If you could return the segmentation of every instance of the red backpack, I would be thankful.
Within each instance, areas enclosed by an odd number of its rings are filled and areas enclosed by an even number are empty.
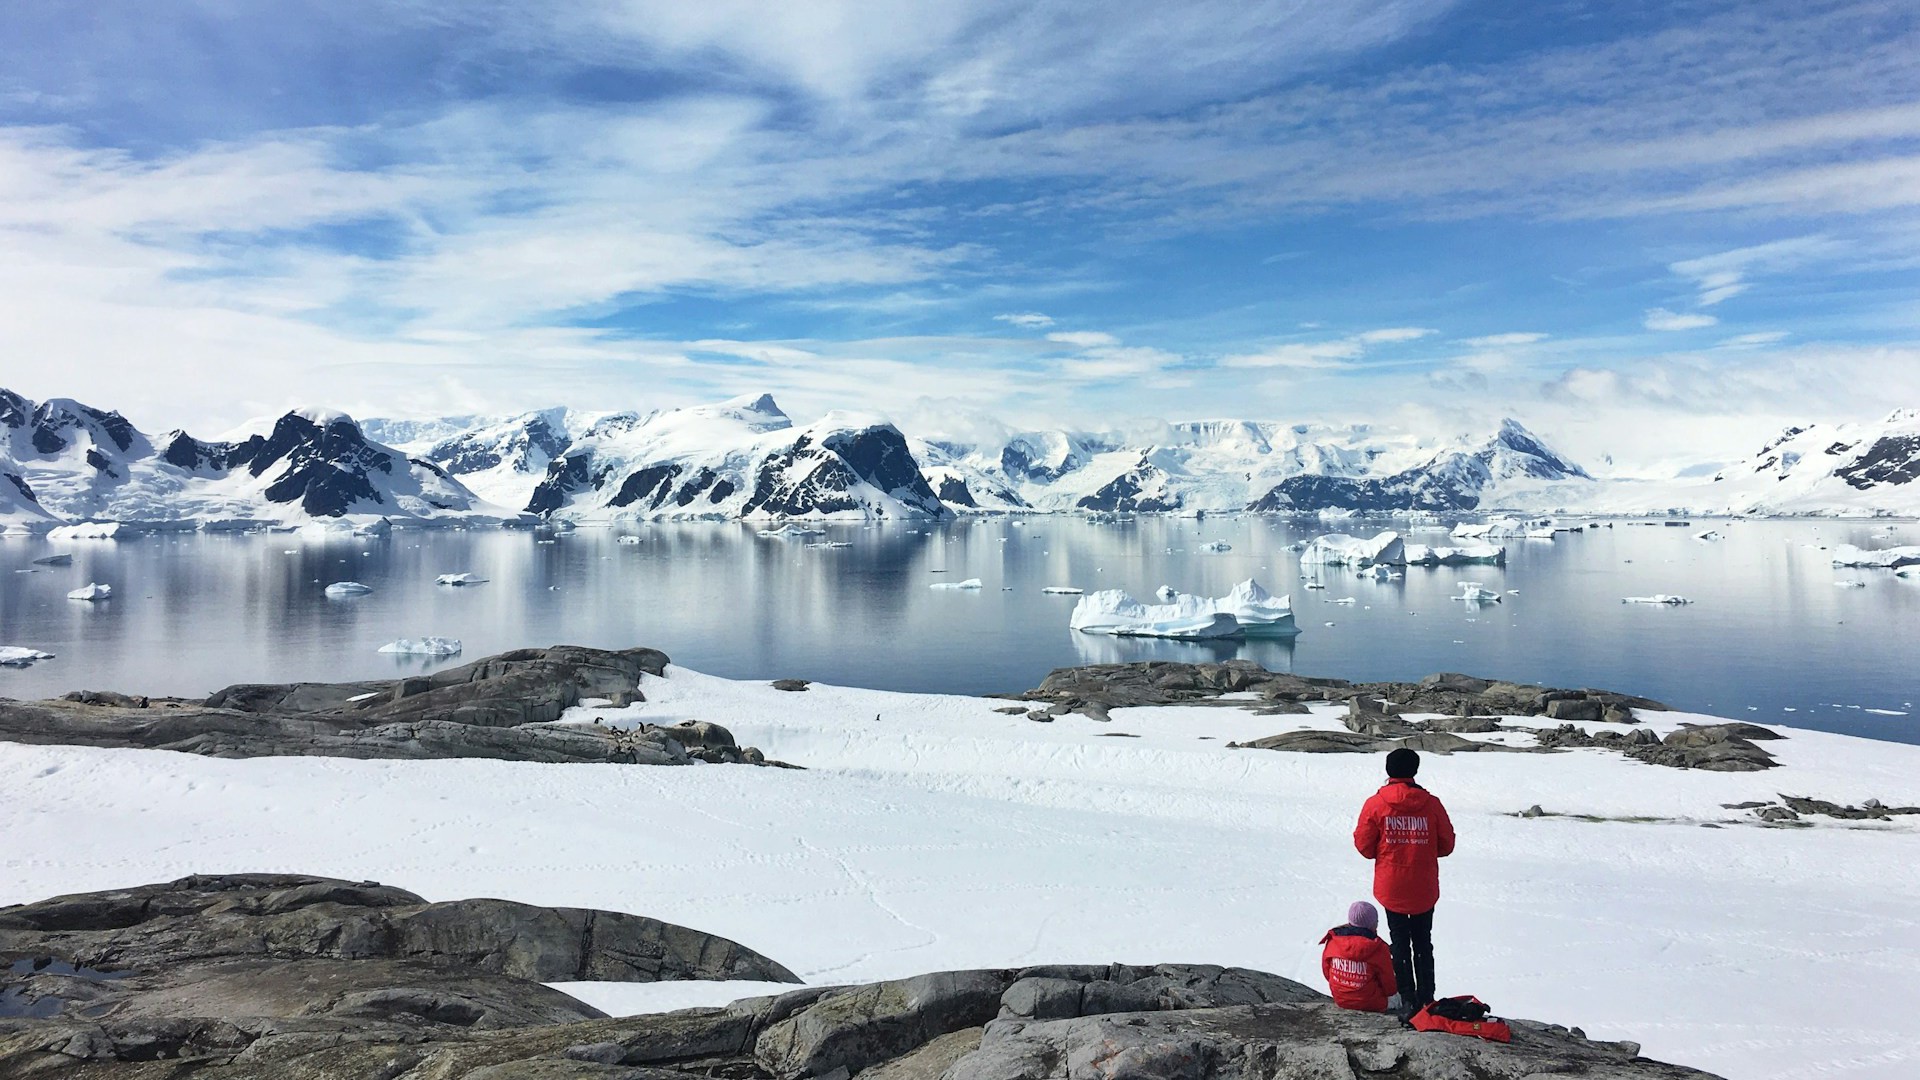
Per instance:
[[[1503,1043],[1511,1042],[1511,1029],[1504,1021],[1490,1015],[1489,1007],[1472,995],[1461,995],[1436,1000],[1420,1008],[1409,1020],[1409,1024],[1417,1030],[1466,1035]]]

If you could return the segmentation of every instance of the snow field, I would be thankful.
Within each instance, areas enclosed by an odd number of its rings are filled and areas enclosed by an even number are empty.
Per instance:
[[[382,880],[439,899],[481,895],[632,911],[721,933],[767,953],[814,983],[863,981],[940,969],[1052,962],[1209,962],[1263,968],[1319,986],[1316,940],[1371,884],[1371,867],[1351,850],[1353,816],[1382,779],[1378,755],[1305,755],[1225,747],[1298,727],[1338,728],[1337,710],[1263,718],[1229,706],[1120,709],[1108,725],[1069,715],[1045,725],[991,711],[1006,702],[820,686],[799,694],[675,669],[643,686],[649,701],[625,710],[576,710],[567,720],[630,723],[706,719],[807,772],[742,767],[632,768],[468,761],[218,760],[166,753],[0,744],[10,798],[0,805],[0,903],[216,871],[297,871]],[[1582,1026],[1595,1038],[1636,1038],[1650,1055],[1738,1077],[1908,1077],[1918,1058],[1909,1003],[1920,998],[1920,822],[1769,829],[1744,824],[1718,804],[1793,795],[1920,804],[1920,749],[1799,730],[1768,746],[1786,767],[1757,775],[1692,773],[1638,764],[1611,753],[1427,755],[1420,778],[1448,804],[1462,842],[1444,864],[1435,939],[1442,992],[1474,992],[1505,1013]],[[565,987],[612,1011],[644,1011],[743,996],[713,985]],[[1683,819],[1652,823],[1510,816],[1536,802],[1551,812]],[[1656,716],[1656,731],[1696,717]]]

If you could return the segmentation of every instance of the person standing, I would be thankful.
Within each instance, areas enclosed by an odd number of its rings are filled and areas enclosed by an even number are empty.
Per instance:
[[[1403,1007],[1416,1009],[1435,999],[1432,921],[1439,894],[1438,859],[1452,854],[1455,846],[1455,832],[1442,802],[1414,781],[1420,762],[1418,752],[1402,747],[1386,755],[1387,782],[1363,806],[1352,838],[1359,853],[1374,862],[1374,896],[1386,913],[1392,962]]]

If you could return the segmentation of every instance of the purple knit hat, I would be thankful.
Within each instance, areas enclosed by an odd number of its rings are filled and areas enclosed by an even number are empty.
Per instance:
[[[1378,912],[1372,903],[1363,900],[1353,902],[1348,909],[1347,918],[1348,924],[1357,927],[1372,931],[1377,929],[1378,923]]]

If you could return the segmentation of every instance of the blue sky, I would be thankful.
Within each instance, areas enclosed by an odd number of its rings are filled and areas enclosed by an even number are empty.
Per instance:
[[[852,406],[955,435],[997,424],[1108,426],[1147,417],[1233,416],[1468,429],[1514,414],[1577,453],[1646,467],[1741,453],[1782,423],[1870,418],[1920,395],[1920,20],[1912,3],[1627,3],[1292,0],[1270,3],[689,3],[192,2],[27,2],[0,7],[0,208],[0,386],[116,406],[145,426],[216,432],[247,417],[316,402],[367,414],[659,407],[771,389],[797,417]]]

